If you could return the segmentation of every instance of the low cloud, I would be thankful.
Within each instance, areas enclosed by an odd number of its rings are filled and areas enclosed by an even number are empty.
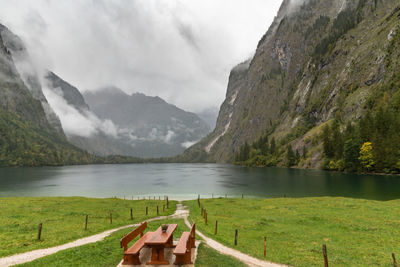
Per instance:
[[[25,41],[39,70],[48,69],[53,70],[70,83],[83,90],[94,90],[111,84],[124,89],[127,93],[142,92],[148,95],[157,95],[185,110],[197,112],[220,105],[224,99],[229,71],[233,66],[249,57],[254,51],[259,40],[268,28],[281,4],[281,0],[202,0],[136,0],[132,1],[120,0],[82,0],[70,1],[48,0],[19,0],[17,1],[2,1],[0,12],[0,22],[8,26]],[[91,126],[82,131],[91,131]]]
[[[64,131],[69,137],[74,135],[84,137],[89,137],[102,131],[108,132],[111,135],[116,135],[117,130],[113,124],[109,122],[103,122],[97,118],[94,114],[84,114],[68,104],[64,98],[63,98],[61,90],[58,92],[49,88],[48,86],[44,85],[43,87],[43,91],[49,103],[53,109],[60,119]]]

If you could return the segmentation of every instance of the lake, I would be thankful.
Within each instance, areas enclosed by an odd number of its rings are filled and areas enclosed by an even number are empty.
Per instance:
[[[0,168],[0,197],[17,196],[75,196],[98,197],[122,197],[131,198],[167,195],[171,198],[179,199],[196,198],[198,194],[207,197],[215,197],[227,195],[231,197],[235,196],[240,197],[242,193],[247,197],[284,197],[338,196],[382,200],[387,200],[400,198],[400,177],[392,176],[344,174],[315,170],[303,170],[279,168],[247,168],[224,164],[127,164],[125,165],[93,165],[54,167],[30,168]]]

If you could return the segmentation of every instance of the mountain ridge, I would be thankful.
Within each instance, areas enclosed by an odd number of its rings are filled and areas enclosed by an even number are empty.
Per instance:
[[[327,156],[323,148],[322,130],[327,123],[338,120],[339,133],[343,133],[349,122],[354,125],[370,110],[368,101],[381,101],[379,94],[386,92],[391,95],[395,92],[386,89],[398,79],[394,70],[398,64],[398,53],[396,49],[392,54],[393,61],[388,65],[386,58],[392,42],[387,38],[399,29],[397,1],[391,0],[330,1],[324,0],[308,0],[295,7],[291,6],[291,1],[284,1],[273,23],[258,44],[256,52],[246,69],[242,64],[231,71],[225,100],[221,107],[215,130],[200,142],[185,152],[182,158],[219,162],[233,162],[237,160],[236,156],[245,150],[246,157],[245,164],[286,166],[289,147],[300,154],[307,153],[295,166],[303,168],[325,168]],[[263,144],[267,142],[270,150],[272,138],[276,147],[275,155],[267,154],[263,155],[257,143]],[[378,109],[379,104],[375,104],[372,110]]]

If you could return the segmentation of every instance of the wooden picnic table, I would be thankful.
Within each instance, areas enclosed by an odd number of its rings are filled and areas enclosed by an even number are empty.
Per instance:
[[[158,265],[167,265],[170,263],[164,259],[164,248],[169,247],[173,247],[173,233],[177,227],[177,224],[168,224],[168,228],[166,232],[162,232],[162,230],[161,226],[156,230],[148,240],[146,240],[145,245],[146,245],[152,249],[152,252],[151,261],[146,263],[146,264],[153,265],[157,264]]]

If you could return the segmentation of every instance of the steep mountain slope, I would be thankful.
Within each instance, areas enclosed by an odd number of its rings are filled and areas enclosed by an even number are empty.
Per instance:
[[[186,151],[184,156],[189,160],[203,160],[223,162],[232,162],[238,152],[245,152],[246,158],[256,158],[264,150],[255,143],[267,144],[269,150],[272,145],[265,140],[274,140],[274,164],[285,164],[288,144],[300,153],[306,152],[303,160],[297,163],[299,167],[319,168],[323,166],[324,158],[321,133],[323,126],[335,118],[341,133],[348,122],[353,124],[365,115],[367,111],[376,112],[386,93],[386,100],[394,96],[399,88],[399,51],[398,46],[400,2],[395,0],[321,0],[293,1],[285,0],[269,30],[259,42],[255,55],[250,61],[242,64],[232,70],[229,81],[226,100],[221,107],[215,130],[198,144]],[[252,153],[247,144],[254,144]],[[260,162],[266,165],[272,162]],[[267,151],[265,156],[272,154]]]
[[[38,76],[32,63],[28,52],[25,46],[20,38],[14,34],[6,27],[0,24],[0,33],[6,53],[12,56],[12,60],[14,64],[12,64],[15,69],[13,70],[14,74],[18,73],[18,75],[24,83],[29,90],[34,99],[39,100],[42,106],[46,116],[47,120],[58,132],[62,134],[62,128],[59,119],[54,112],[48,103],[44,95],[39,81]]]
[[[48,104],[41,90],[39,80],[33,71],[32,73],[28,55],[21,41],[5,27],[0,24],[0,166],[29,166],[75,164],[92,162],[95,159],[87,153],[78,149],[67,142],[61,128],[60,123],[52,110]]]
[[[48,72],[45,76],[45,78],[53,90],[59,90],[58,94],[62,95],[68,104],[74,107],[78,110],[83,111],[87,111],[90,109],[80,92],[77,88],[68,83],[52,72]]]
[[[53,72],[48,72],[43,79],[46,81],[46,93],[49,97],[49,100],[59,114],[65,127],[65,131],[68,141],[80,148],[100,156],[117,155],[130,155],[130,146],[120,140],[117,131],[112,123],[108,121],[101,121],[91,110],[78,89],[61,78]],[[75,124],[85,124],[93,129],[89,132],[80,129]],[[73,125],[70,128],[71,120]]]
[[[181,153],[188,147],[209,133],[209,127],[196,115],[192,113],[183,111],[175,106],[167,103],[159,97],[151,97],[137,93],[132,95],[128,95],[118,88],[105,88],[95,92],[88,92],[83,95],[85,99],[93,112],[102,120],[109,120],[118,127],[118,141],[124,142],[124,155],[143,157],[164,157],[177,155]]]

